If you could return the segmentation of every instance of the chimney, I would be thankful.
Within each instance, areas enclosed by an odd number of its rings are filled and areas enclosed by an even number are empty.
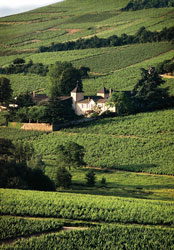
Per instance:
[[[88,101],[90,101],[90,97],[88,97]]]

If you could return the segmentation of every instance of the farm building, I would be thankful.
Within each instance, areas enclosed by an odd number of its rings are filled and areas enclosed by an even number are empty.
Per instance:
[[[101,113],[107,110],[112,111],[110,112],[115,112],[115,107],[107,107],[107,102],[113,91],[112,89],[108,90],[104,87],[98,91],[96,96],[92,96],[88,97],[89,96],[84,96],[84,94],[78,86],[71,91],[71,95],[73,103],[73,107],[75,111],[76,114],[79,115],[89,114],[93,111],[97,111]]]
[[[74,110],[77,115],[83,115],[87,114],[87,115],[95,111],[101,113],[107,110],[112,111],[110,112],[115,112],[115,107],[108,107],[106,104],[113,91],[112,89],[108,90],[104,87],[102,88],[98,91],[96,96],[84,96],[84,94],[81,90],[78,85],[71,91],[71,96],[61,96],[60,99],[62,101],[66,101],[70,99],[72,99],[72,105]],[[48,102],[49,98],[44,94],[36,94],[34,91],[33,94],[32,98],[35,103],[42,104],[40,103]]]

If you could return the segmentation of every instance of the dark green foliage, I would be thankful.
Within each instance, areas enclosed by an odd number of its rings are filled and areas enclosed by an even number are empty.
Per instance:
[[[19,142],[14,144],[10,140],[4,139],[0,139],[0,144],[1,148],[0,155],[0,188],[12,188],[42,190],[49,190],[54,191],[55,189],[54,185],[50,179],[46,176],[44,174],[41,169],[38,168],[38,164],[34,166],[32,164],[32,169],[28,167],[31,159],[34,155],[34,150],[30,143],[23,144]],[[26,165],[28,161],[28,166]]]
[[[160,74],[170,73],[173,74],[174,72],[174,58],[170,59],[172,60],[166,60],[158,64],[157,63],[156,70],[159,75]]]
[[[29,121],[28,116],[28,108],[26,107],[22,107],[16,110],[16,111],[12,109],[10,112],[9,120],[12,121],[23,122],[27,122]]]
[[[71,91],[76,87],[78,81],[79,88],[80,86],[82,89],[81,75],[79,70],[73,67],[71,63],[66,62],[60,63],[62,62],[56,62],[55,64],[50,66],[49,72],[48,77],[49,75],[50,84],[48,88],[48,93],[50,97],[54,98],[60,96],[65,96],[65,95],[69,96]]]
[[[123,11],[127,11],[131,10],[134,11],[143,9],[156,8],[157,8],[174,7],[174,0],[131,0],[124,9],[123,7],[122,10]]]
[[[108,105],[112,107],[115,107],[116,108],[116,112],[118,115],[127,114],[131,113],[133,110],[132,104],[131,101],[130,93],[129,92],[125,92],[121,91],[123,92],[113,92],[109,100],[108,101]]]
[[[20,107],[27,107],[32,106],[34,105],[31,94],[30,94],[27,92],[23,94],[21,94],[18,96],[17,97],[15,100],[15,103]]]
[[[88,72],[90,72],[90,68],[88,67],[82,66],[78,69],[80,70],[81,78],[88,78],[89,77]]]
[[[13,64],[24,64],[25,62],[26,61],[22,58],[17,58],[13,60]]]
[[[46,75],[48,71],[48,67],[46,64],[46,66],[41,63],[38,63],[34,64],[31,59],[28,64],[27,62],[25,65],[25,60],[18,58],[14,60],[13,64],[11,64],[7,67],[3,68],[0,68],[0,73],[3,74],[17,74],[22,73],[26,74],[28,73],[35,74],[43,76],[47,76]]]
[[[84,160],[83,160],[85,152],[84,147],[74,142],[68,142],[63,145],[58,146],[57,151],[58,156],[57,157],[57,161],[63,163],[70,168],[73,167],[79,167],[83,165],[85,165]]]
[[[48,105],[44,108],[46,108],[46,121],[53,124],[58,124],[73,120],[74,118],[75,120],[76,116],[72,107],[72,102],[71,98],[64,100],[58,97],[50,97]]]
[[[10,80],[6,78],[2,77],[0,77],[0,103],[5,104],[7,104],[11,98],[12,96],[12,90],[10,82]]]
[[[159,32],[154,31],[156,32],[147,31],[145,27],[141,27],[138,32],[134,35],[132,35],[122,34],[120,38],[116,35],[111,36],[105,39],[106,38],[99,38],[96,36],[86,39],[80,39],[76,41],[71,41],[63,43],[52,44],[51,46],[43,46],[39,48],[40,52],[48,52],[59,51],[76,50],[81,49],[96,48],[105,47],[120,46],[129,44],[140,43],[154,42],[167,41],[173,41],[174,39],[174,27],[166,28]]]
[[[135,86],[132,92],[133,97],[134,99],[134,103],[135,109],[138,109],[139,111],[143,111],[159,109],[166,107],[170,104],[170,100],[167,88],[160,88],[161,85],[165,82],[158,74],[155,70],[156,69],[151,67],[149,70],[141,69],[141,77],[142,77]]]
[[[71,175],[68,171],[64,166],[60,167],[59,167],[57,172],[56,183],[55,182],[56,186],[57,187],[69,188],[71,185],[71,180],[72,176]]]
[[[11,140],[3,138],[0,138],[0,164],[2,164],[4,162],[8,162],[8,158],[12,156],[14,151],[14,146]]]
[[[31,122],[47,122],[48,120],[48,108],[45,106],[31,106],[33,107],[29,107],[28,110],[28,120]]]
[[[25,163],[30,160],[31,160],[31,159],[34,154],[34,149],[32,145],[33,144],[26,143],[16,142],[15,145],[15,149],[13,154],[14,158],[17,163]]]
[[[28,161],[27,162],[27,166],[32,169],[39,169],[43,170],[45,168],[45,164],[43,160],[42,161],[42,157],[41,155],[37,155],[33,157]]]
[[[47,123],[58,124],[70,121],[76,118],[76,116],[72,107],[72,99],[70,98],[64,99],[58,97],[50,98],[48,102],[44,105],[33,105],[33,103],[32,99],[30,95],[20,95],[16,102],[18,103],[19,107],[20,108],[14,109],[10,109],[9,119],[10,121],[25,122],[40,122]]]
[[[106,186],[106,178],[104,177],[102,177],[101,182],[101,186],[104,187]]]
[[[12,162],[5,164],[1,164],[0,169],[0,187],[2,188],[25,189],[29,189],[47,191],[54,191],[55,189],[53,182],[50,180],[48,176],[44,175],[45,174],[41,170],[37,168],[33,169],[27,167],[25,163],[18,163]]]
[[[85,177],[87,182],[87,185],[90,186],[95,186],[96,178],[95,173],[93,169],[90,169],[86,175]]]

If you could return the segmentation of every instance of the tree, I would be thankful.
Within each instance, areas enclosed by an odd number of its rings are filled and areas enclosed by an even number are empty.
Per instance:
[[[65,165],[69,167],[70,170],[71,166],[73,167],[78,167],[85,164],[84,159],[83,161],[85,151],[83,146],[81,146],[78,144],[74,142],[68,142],[63,145],[60,145],[57,150],[58,156],[58,158],[57,158],[59,162],[63,162]]]
[[[95,173],[93,169],[90,169],[86,175],[85,174],[85,178],[87,181],[87,185],[90,186],[95,186],[96,178]]]
[[[47,113],[47,121],[51,123],[61,123],[66,121],[73,120],[75,117],[75,113],[72,107],[72,101],[71,99],[65,100],[61,100],[61,98],[57,97],[51,97],[47,106],[46,105]]]
[[[77,69],[73,67],[71,63],[66,62],[60,63],[62,62],[56,62],[55,64],[50,66],[49,72],[48,74],[49,78],[48,95],[53,98],[64,95],[70,95],[70,93],[76,86],[78,81],[79,88],[80,86],[82,89],[81,75],[80,70]]]
[[[44,175],[44,173],[39,166],[40,162],[36,161],[34,162],[31,168],[27,166],[27,162],[30,166],[30,161],[33,156],[33,149],[31,145],[27,144],[18,143],[14,146],[11,140],[1,138],[0,141],[0,187],[5,188],[17,188],[26,189],[47,190],[54,191],[55,189],[54,183],[50,180],[48,176]]]
[[[17,103],[19,107],[26,107],[33,106],[34,104],[32,98],[32,96],[27,92],[23,94],[20,94],[16,99],[16,105]]]
[[[90,72],[90,68],[88,67],[82,66],[78,69],[80,70],[81,78],[89,78],[88,72]]]
[[[26,61],[22,58],[16,58],[15,60],[14,58],[13,64],[24,64],[25,62]]]
[[[11,98],[12,96],[12,90],[10,82],[10,80],[6,78],[2,77],[0,77],[0,103],[5,104],[7,104]]]
[[[30,160],[31,160],[34,154],[34,149],[32,145],[33,144],[25,143],[17,142],[15,145],[14,157],[17,163],[25,163]]]
[[[104,187],[106,186],[106,178],[104,177],[102,177],[101,182],[101,186]]]
[[[13,156],[14,148],[15,148],[11,140],[3,138],[0,138],[0,166],[2,162],[7,162],[10,156],[11,157]]]
[[[130,94],[122,91],[119,92],[113,92],[111,95],[111,96],[108,101],[107,104],[110,107],[114,107],[114,105],[116,109],[116,113],[119,115],[126,113],[131,113],[132,109],[132,105],[130,96],[128,95]]]
[[[72,176],[71,175],[64,166],[62,166],[58,168],[56,180],[56,186],[59,187],[68,188],[71,184],[71,180]]]
[[[136,104],[140,110],[153,110],[157,108],[161,108],[165,106],[168,101],[169,96],[168,92],[168,88],[160,88],[160,84],[161,86],[165,81],[158,74],[155,69],[155,68],[150,67],[148,71],[143,68],[141,70],[141,78],[134,87],[133,92],[132,90],[132,95]]]
[[[31,106],[33,107],[29,107],[28,110],[28,117],[30,121],[35,122],[46,122],[48,118],[47,117],[48,113],[47,112],[47,107],[45,106]]]

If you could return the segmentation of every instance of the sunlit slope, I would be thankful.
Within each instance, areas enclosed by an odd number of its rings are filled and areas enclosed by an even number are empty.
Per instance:
[[[128,3],[128,0],[117,1],[111,0],[107,1],[101,0],[97,1],[89,0],[69,0],[51,5],[28,12],[21,14],[5,17],[0,19],[0,48],[1,54],[7,54],[23,52],[35,52],[39,46],[45,45],[49,45],[53,42],[62,42],[80,38],[81,37],[87,37],[95,35],[102,37],[107,37],[114,34],[121,35],[122,33],[133,34],[142,26],[146,26],[149,30],[160,30],[165,27],[169,27],[173,25],[174,21],[174,8],[151,9],[132,12],[133,11],[126,12],[122,12],[119,10]]]

